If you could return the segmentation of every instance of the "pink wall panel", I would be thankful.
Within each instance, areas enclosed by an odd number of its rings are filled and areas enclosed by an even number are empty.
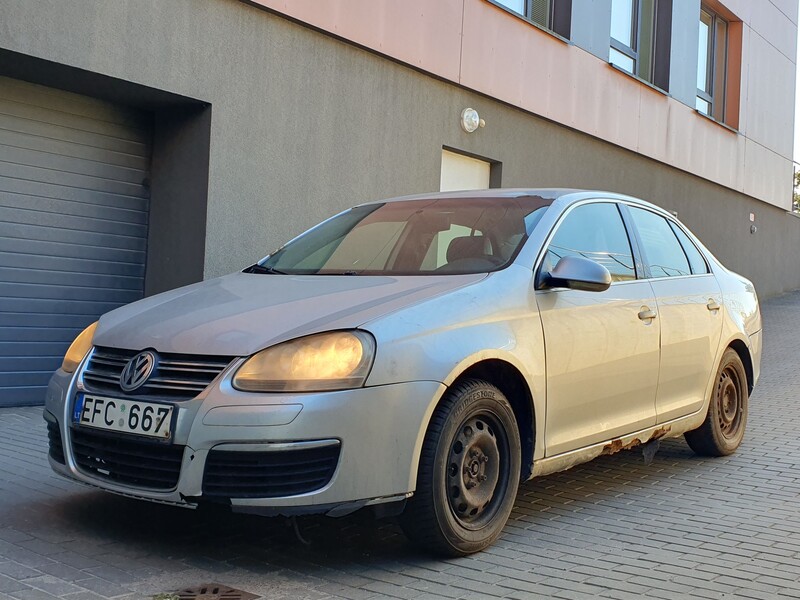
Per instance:
[[[581,88],[581,84],[586,83],[587,91],[591,88],[594,73],[584,68],[584,64],[589,55],[575,46],[563,46],[557,43],[549,43],[547,52],[538,54],[546,61],[546,66],[550,68],[545,85],[547,90],[545,113],[553,120],[575,128],[591,127],[592,119],[581,120],[581,108],[585,108],[585,97]],[[535,50],[529,54],[534,60],[537,55]]]
[[[541,74],[535,70],[526,72],[526,52],[521,50],[526,47],[530,26],[488,3],[475,3],[467,2],[464,7],[463,35],[465,39],[463,46],[459,82],[466,86],[517,105],[522,105],[522,90],[534,79],[541,85]],[[501,13],[501,17],[511,19],[513,24],[509,26],[504,20],[496,18],[496,13]],[[468,43],[479,39],[481,43]]]
[[[250,1],[378,51],[447,79],[456,81],[458,77],[460,58],[463,0],[355,0],[250,0]]]
[[[598,136],[604,139],[611,139],[618,140],[618,144],[635,151],[638,143],[639,112],[642,89],[642,85],[630,77],[598,61],[596,68],[601,69],[601,81],[593,99],[590,95],[585,100],[599,102],[599,114],[596,115]]]
[[[642,95],[638,117],[639,121],[637,145],[637,151],[647,156],[654,157],[664,155],[668,138],[668,131],[670,118],[671,104],[666,96],[651,90],[649,90]]]

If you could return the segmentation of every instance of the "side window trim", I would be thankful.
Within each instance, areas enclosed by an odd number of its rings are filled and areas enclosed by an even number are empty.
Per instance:
[[[625,231],[634,260],[634,270],[635,278],[628,281],[612,281],[611,286],[632,283],[640,280],[639,273],[643,271],[645,263],[642,259],[638,246],[638,238],[636,243],[631,235],[637,235],[634,228],[629,225],[624,213],[624,204],[615,199],[597,198],[579,201],[568,207],[555,223],[545,239],[544,243],[540,249],[534,264],[534,289],[540,292],[543,279],[542,269],[545,257],[552,241],[559,229],[571,212],[577,208],[593,204],[611,204],[616,207]]]
[[[643,280],[652,278],[645,255],[644,256],[643,247],[639,234],[626,203],[619,202],[617,205],[628,233],[633,253],[636,277],[636,280]]]
[[[695,275],[694,271],[692,267],[692,261],[687,250],[682,242],[680,237],[675,230],[673,223],[667,219],[667,222],[669,227],[676,239],[686,259],[689,266],[690,275]]]
[[[707,275],[711,273],[711,269],[705,256],[701,250],[697,246],[690,236],[680,224],[675,221],[668,219],[668,222],[675,233],[677,239],[688,259],[691,267],[691,260],[681,238],[677,233],[676,229],[682,233],[700,256],[705,266],[705,272],[696,274],[692,268],[692,275]]]
[[[648,207],[637,204],[630,204],[634,207],[654,214],[665,219],[669,226],[691,269],[691,262],[686,251],[678,235],[674,230],[675,226],[679,228],[696,248],[706,266],[706,273],[696,273],[692,272],[687,275],[676,276],[675,278],[681,277],[689,277],[709,275],[712,271],[704,254],[694,243],[691,238],[681,226],[671,218],[652,210]],[[654,277],[650,271],[646,254],[640,239],[638,229],[634,223],[628,207],[630,203],[624,202],[620,202],[620,206],[621,210],[627,217],[631,227],[634,232],[639,248],[641,260],[643,264],[643,271],[646,275],[645,279],[663,279]]]

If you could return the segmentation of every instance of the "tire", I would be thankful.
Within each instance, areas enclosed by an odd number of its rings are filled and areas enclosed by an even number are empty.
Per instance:
[[[467,380],[449,389],[432,416],[423,444],[419,465],[416,490],[400,518],[401,525],[407,536],[420,547],[437,555],[462,556],[477,552],[491,545],[501,533],[513,507],[521,473],[521,449],[519,431],[512,408],[503,393],[493,385],[481,380]]]
[[[716,375],[716,383],[712,391],[706,419],[699,428],[684,434],[685,439],[693,451],[699,455],[716,457],[729,455],[735,452],[743,439],[747,420],[748,408],[748,384],[746,372],[739,355],[729,347],[724,353]]]

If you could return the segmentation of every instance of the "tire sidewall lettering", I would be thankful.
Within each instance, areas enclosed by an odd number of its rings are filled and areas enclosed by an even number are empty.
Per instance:
[[[452,417],[456,420],[462,417],[464,413],[473,407],[477,403],[483,400],[496,400],[496,394],[494,390],[484,389],[472,392],[461,402],[456,406],[452,413]]]

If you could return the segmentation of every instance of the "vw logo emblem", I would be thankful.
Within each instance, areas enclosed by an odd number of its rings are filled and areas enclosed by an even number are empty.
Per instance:
[[[154,353],[150,351],[143,351],[129,360],[120,375],[119,384],[123,391],[130,392],[135,390],[144,385],[154,370],[156,365],[156,357]]]

